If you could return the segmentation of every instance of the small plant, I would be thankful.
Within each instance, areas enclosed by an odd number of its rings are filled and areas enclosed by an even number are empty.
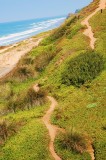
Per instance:
[[[0,139],[4,141],[6,141],[8,137],[9,136],[16,132],[15,128],[16,128],[14,124],[12,123],[10,123],[5,120],[1,120],[0,123]]]
[[[1,83],[0,86],[0,98],[7,99],[10,94],[11,90],[10,86],[6,83]],[[4,92],[3,93],[3,91],[4,91]]]
[[[67,34],[67,38],[70,39],[75,35],[76,35],[78,31],[79,31],[83,28],[79,23],[78,25],[74,25],[71,29],[68,30],[66,34]]]
[[[15,114],[18,104],[17,98],[14,94],[13,98],[12,96],[7,103],[6,109],[9,111],[13,111]]]
[[[33,64],[34,62],[32,58],[27,56],[28,57],[23,58],[21,63],[25,65]]]
[[[105,132],[106,130],[106,125],[103,125],[102,128]]]
[[[87,143],[84,137],[84,136],[77,132],[72,129],[73,130],[69,131],[66,133],[65,134],[62,140],[62,143],[61,143],[63,147],[64,148],[75,152],[80,153],[86,152],[87,147]]]
[[[36,56],[35,63],[35,68],[37,71],[41,71],[45,69],[45,68],[54,57],[55,55],[55,51],[54,53],[50,52],[46,52],[44,53],[43,53],[37,57]]]
[[[8,136],[8,129],[7,124],[5,120],[2,120],[0,123],[0,136],[5,142]]]
[[[44,91],[40,90],[38,92],[34,92],[36,91],[32,88],[30,88],[27,93],[25,99],[26,102],[28,106],[32,106],[31,107],[35,105],[35,106],[39,106],[45,103],[46,99],[46,93]]]
[[[12,94],[12,95],[8,101],[7,103],[6,110],[10,111],[14,111],[12,112],[16,113],[16,111],[22,109],[20,110],[24,110],[24,108],[25,108],[27,104],[26,105],[27,102],[25,100],[25,95],[20,94],[22,95],[17,95],[13,93]]]
[[[25,110],[26,108],[29,109],[31,108],[29,107],[33,107],[35,104],[35,106],[39,106],[45,103],[46,99],[46,92],[41,90],[37,91],[39,92],[34,92],[36,91],[32,88],[31,88],[26,92],[28,93],[23,93],[20,95],[12,93],[12,95],[8,101],[6,107],[6,111],[12,112],[12,110],[15,114],[17,112],[15,111],[22,110],[22,111]]]
[[[5,119],[1,119],[0,122],[0,145],[4,144],[4,143],[8,138],[12,136],[16,133],[17,133],[20,128],[25,124],[25,121],[16,121],[18,122],[10,121],[8,119],[8,121]]]
[[[20,65],[22,66],[18,66],[18,67],[14,73],[13,73],[12,77],[16,80],[23,81],[29,79],[27,78],[32,78],[33,76],[33,78],[37,76],[37,74],[35,70],[33,65]]]
[[[27,76],[31,75],[31,71],[25,66],[22,66],[18,69],[17,74],[18,72],[20,76]]]

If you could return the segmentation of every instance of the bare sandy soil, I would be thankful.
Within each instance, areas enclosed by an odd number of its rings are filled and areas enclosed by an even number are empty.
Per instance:
[[[55,151],[54,142],[57,132],[59,129],[57,126],[52,125],[50,121],[51,117],[52,114],[54,110],[57,105],[57,104],[56,100],[52,97],[48,96],[48,98],[51,103],[50,108],[46,113],[43,118],[43,121],[47,128],[49,132],[50,138],[49,149],[51,154],[54,158],[56,160],[61,160],[61,159],[57,154]]]
[[[52,125],[50,121],[51,117],[52,114],[54,110],[57,105],[57,104],[56,100],[52,97],[49,96],[47,97],[51,103],[49,110],[47,111],[43,118],[43,121],[45,125],[49,132],[50,140],[49,146],[49,150],[52,156],[55,160],[61,160],[61,159],[57,154],[55,151],[54,142],[57,132],[57,131],[61,130],[59,131],[64,131],[56,126]],[[35,84],[33,87],[33,89],[36,91],[34,92],[38,92],[40,89],[38,84]]]
[[[90,18],[91,18],[99,11],[105,9],[106,5],[106,0],[100,0],[99,5],[99,7],[91,14],[85,19],[81,22],[82,25],[86,25],[87,27],[88,28],[84,31],[84,35],[88,36],[90,40],[90,47],[93,49],[95,49],[95,44],[96,38],[94,36],[94,32],[93,34],[92,29],[89,23]],[[90,145],[88,147],[88,152],[91,156],[92,160],[95,160],[94,150],[91,144],[89,142]]]
[[[12,71],[17,64],[21,58],[23,56],[28,53],[28,52],[32,50],[32,48],[38,46],[38,45],[41,41],[44,38],[32,38],[28,39],[18,44],[15,44],[2,50],[0,50],[1,51],[0,58],[0,78],[4,77],[6,75],[11,71]]]
[[[82,25],[86,25],[87,27],[88,28],[84,31],[84,35],[88,36],[90,39],[90,45],[93,50],[95,48],[95,44],[96,38],[94,36],[94,32],[93,34],[92,29],[89,23],[90,18],[92,18],[96,13],[102,9],[105,9],[106,5],[106,0],[100,0],[99,7],[91,14],[85,19],[81,22]]]

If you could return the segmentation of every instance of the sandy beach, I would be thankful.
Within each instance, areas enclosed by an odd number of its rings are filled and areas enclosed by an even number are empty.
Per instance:
[[[41,41],[42,41],[43,37],[42,35],[42,37],[34,38],[35,37],[30,38],[18,43],[5,47],[2,49],[0,49],[0,78],[4,77],[5,76],[14,69],[21,58],[23,56],[29,52],[35,47],[38,46]]]

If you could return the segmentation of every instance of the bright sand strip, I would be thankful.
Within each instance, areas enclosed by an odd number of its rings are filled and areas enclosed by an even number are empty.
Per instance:
[[[44,38],[40,37],[38,38],[32,38],[25,40],[18,44],[13,45],[2,50],[1,49],[0,60],[0,78],[2,78],[8,74],[8,73],[12,71],[17,64],[21,58],[23,56],[33,49],[33,47],[39,46],[38,45],[42,40]]]

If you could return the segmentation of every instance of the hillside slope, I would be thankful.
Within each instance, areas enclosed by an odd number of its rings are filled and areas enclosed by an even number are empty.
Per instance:
[[[78,14],[72,15],[58,28],[52,31],[48,37],[46,38],[36,47],[24,57],[20,61],[15,69],[4,79],[0,83],[0,112],[1,116],[0,125],[0,160],[52,160],[53,156],[49,151],[50,137],[47,129],[42,119],[49,109],[50,105],[47,99],[47,95],[54,97],[58,103],[54,112],[52,111],[51,123],[55,126],[63,129],[61,133],[61,129],[57,132],[54,143],[55,151],[61,160],[105,160],[106,154],[106,106],[105,102],[106,94],[106,47],[105,43],[106,35],[106,9],[100,10],[97,9],[99,5],[100,0],[94,0],[90,5],[82,9]],[[95,10],[99,10],[88,20],[93,32],[93,35],[96,39],[95,46],[92,51],[90,45],[90,38],[83,34],[87,27],[80,24],[87,18],[87,17],[95,12]],[[35,84],[38,84],[40,88],[36,93],[34,90]]]

